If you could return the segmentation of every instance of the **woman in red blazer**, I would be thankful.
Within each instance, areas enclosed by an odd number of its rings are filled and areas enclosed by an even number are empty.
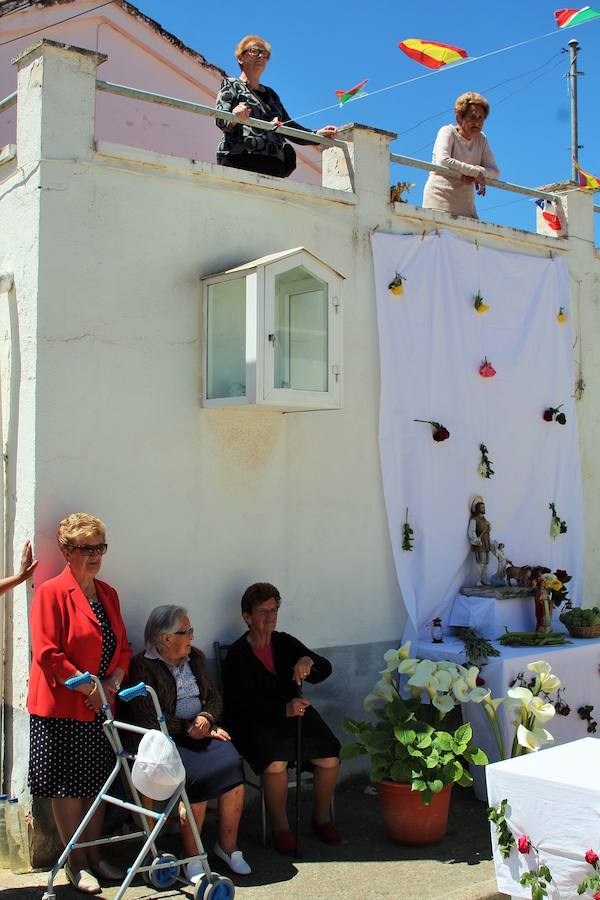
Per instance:
[[[103,556],[107,549],[105,524],[99,519],[85,513],[75,513],[60,521],[57,536],[59,547],[67,562],[65,569],[57,576],[45,582],[35,591],[31,611],[32,662],[28,698],[31,728],[29,782],[33,795],[52,798],[53,815],[62,840],[66,845],[115,765],[114,753],[104,734],[100,698],[96,685],[83,685],[75,691],[64,687],[65,680],[87,671],[101,678],[107,698],[113,702],[128,668],[131,653],[116,591],[109,585],[97,579]],[[90,847],[71,852],[65,871],[71,884],[82,892],[94,894],[101,890],[98,880],[122,880],[122,873],[105,860],[99,860],[98,848]],[[82,841],[94,841],[101,833],[104,809],[102,805],[83,834]]]

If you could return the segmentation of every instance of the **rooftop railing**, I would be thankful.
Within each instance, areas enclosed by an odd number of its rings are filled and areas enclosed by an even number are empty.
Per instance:
[[[185,100],[97,79],[96,86],[99,91],[143,101],[213,118],[217,118],[240,123],[240,119],[233,113]],[[354,172],[347,142],[283,125],[276,130],[284,136],[299,138],[312,144],[340,148],[344,155],[352,188],[354,189]],[[538,199],[545,199],[556,202],[560,200],[559,194],[495,179],[486,179],[486,185],[502,190]],[[456,173],[452,170],[434,163],[394,153],[390,153],[390,162],[427,171],[437,172],[456,178]],[[273,130],[273,123],[252,118],[245,123],[254,128],[268,131]],[[0,100],[0,114],[17,102],[17,91]],[[600,213],[600,205],[593,205],[594,213]]]

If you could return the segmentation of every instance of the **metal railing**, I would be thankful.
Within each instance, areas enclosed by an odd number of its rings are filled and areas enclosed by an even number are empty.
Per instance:
[[[504,190],[536,198],[545,199],[555,202],[560,201],[560,197],[557,194],[541,190],[529,188],[519,185],[495,179],[486,179],[486,186],[492,186]],[[457,173],[451,169],[429,162],[422,161],[414,158],[392,153],[390,156],[392,162],[442,174],[455,178],[457,178]]]
[[[0,101],[0,113],[7,109],[17,102],[17,92],[15,91]]]
[[[232,113],[189,101],[113,83],[97,80],[96,84],[97,90],[104,92],[165,106],[204,116],[226,120],[241,124],[241,120]],[[354,191],[354,173],[347,142],[330,138],[314,133],[282,125],[277,127],[278,133],[290,137],[296,137],[313,144],[319,144],[325,147],[339,147],[344,154],[352,187]],[[244,123],[251,127],[273,132],[274,126],[272,122],[250,118]]]

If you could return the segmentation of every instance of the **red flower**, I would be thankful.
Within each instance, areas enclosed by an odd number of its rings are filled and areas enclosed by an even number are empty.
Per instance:
[[[441,427],[434,430],[433,435],[433,440],[437,442],[441,442],[447,440],[450,436],[449,431],[445,427]]]
[[[526,834],[519,836],[517,844],[518,851],[523,854],[529,854],[531,847],[531,843],[527,835]]]
[[[591,849],[586,852],[585,857],[585,861],[589,864],[595,867],[599,861],[599,857],[597,853]],[[600,893],[599,895],[600,899]]]
[[[555,571],[556,578],[563,583],[564,583],[570,580],[570,575],[569,577],[568,573],[564,570],[559,569]]]
[[[480,675],[476,675],[476,685],[477,687],[481,687],[485,685],[486,683],[485,679]]]
[[[550,422],[554,421],[553,420],[555,410],[551,408],[549,408],[544,411],[543,416],[544,421]]]
[[[479,374],[483,377],[487,378],[495,376],[496,371],[485,357],[479,369]]]
[[[600,892],[597,892],[592,895],[593,900],[600,900]]]

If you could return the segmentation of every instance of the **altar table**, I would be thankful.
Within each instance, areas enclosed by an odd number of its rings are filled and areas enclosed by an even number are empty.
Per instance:
[[[600,742],[589,737],[539,752],[496,763],[487,767],[487,782],[490,804],[496,806],[504,799],[508,800],[507,823],[515,838],[526,834],[539,853],[541,863],[549,867],[553,879],[548,891],[549,900],[575,900],[578,882],[593,872],[592,867],[584,861],[585,852],[590,849],[600,852]],[[515,847],[505,861],[498,850],[495,825],[491,823],[491,835],[498,890],[515,898],[531,897],[531,889],[520,886],[519,879],[522,874],[537,867],[536,853],[522,854]]]

